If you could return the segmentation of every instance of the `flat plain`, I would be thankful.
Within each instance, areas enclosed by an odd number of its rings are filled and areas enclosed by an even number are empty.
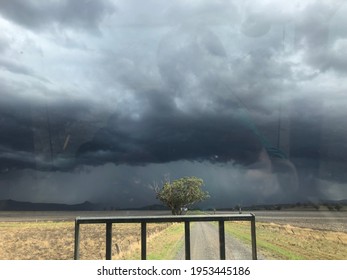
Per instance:
[[[258,251],[265,255],[267,259],[347,259],[347,213],[342,211],[260,211],[255,213],[257,222],[257,235]],[[56,260],[73,259],[74,239],[74,219],[78,216],[87,217],[169,215],[169,211],[115,211],[105,212],[100,212],[0,212],[0,259],[14,260],[19,259],[40,260]],[[183,225],[177,224],[148,224],[148,237],[149,259],[171,259],[175,257],[175,253],[183,247]],[[119,224],[113,227],[113,259],[140,259],[140,225]],[[81,238],[80,253],[81,259],[105,259],[105,225],[82,225],[81,230]],[[227,233],[246,243],[249,243],[249,225],[244,223],[231,223],[226,225]],[[217,212],[220,214],[233,212]]]

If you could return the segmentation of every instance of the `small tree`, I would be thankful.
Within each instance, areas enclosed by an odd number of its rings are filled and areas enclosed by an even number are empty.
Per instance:
[[[171,210],[173,215],[182,215],[182,209],[191,205],[209,198],[208,192],[204,192],[201,188],[203,185],[203,180],[199,178],[195,177],[184,177],[171,182],[167,180],[163,185],[162,188],[156,187],[155,190],[156,194],[156,198],[168,206]]]

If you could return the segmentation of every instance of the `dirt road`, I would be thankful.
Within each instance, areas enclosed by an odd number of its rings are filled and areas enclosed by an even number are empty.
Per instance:
[[[196,222],[191,224],[191,260],[216,260],[220,259],[219,254],[219,249],[218,230],[216,226],[210,223],[204,222]],[[249,246],[245,245],[236,239],[226,235],[225,237],[226,249],[226,259],[235,260],[252,260],[251,243]],[[177,255],[175,259],[181,260],[185,259],[184,247]],[[258,256],[258,259],[263,259],[262,256]]]

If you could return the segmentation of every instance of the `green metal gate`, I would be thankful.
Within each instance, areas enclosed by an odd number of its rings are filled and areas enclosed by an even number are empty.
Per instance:
[[[190,247],[190,222],[210,222],[217,221],[219,230],[219,239],[220,259],[225,261],[225,232],[224,225],[225,221],[250,221],[251,229],[252,257],[253,261],[257,259],[256,238],[255,215],[251,214],[233,214],[231,215],[195,215],[173,216],[142,216],[126,217],[122,216],[118,217],[77,217],[75,220],[75,236],[74,259],[79,260],[80,226],[82,224],[106,224],[106,260],[111,260],[112,256],[112,225],[119,223],[136,223],[141,224],[141,259],[146,261],[147,247],[147,223],[178,223],[184,223],[185,235],[185,260],[191,260]]]

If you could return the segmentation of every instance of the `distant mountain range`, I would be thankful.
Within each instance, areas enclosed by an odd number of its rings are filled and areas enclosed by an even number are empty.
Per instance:
[[[241,207],[244,211],[267,210],[320,210],[339,211],[341,210],[346,211],[347,205],[347,200],[345,199],[343,200],[323,200],[314,202],[310,201],[298,202],[294,203],[266,204],[246,206],[237,206],[232,208],[228,208],[216,209],[218,210],[229,211],[233,211],[237,210]]]
[[[93,203],[88,201],[82,202],[84,203],[69,205],[71,204],[47,203],[37,203],[18,201],[9,199],[7,200],[0,200],[0,211],[95,211],[130,210],[169,210],[165,205],[155,204],[142,207],[134,208],[123,208],[121,209],[110,206],[112,205],[97,203]]]
[[[142,207],[135,208],[116,208],[106,204],[102,204],[94,203],[88,201],[82,202],[84,203],[69,205],[71,204],[47,203],[37,203],[18,201],[9,199],[7,200],[0,200],[0,211],[84,211],[129,210],[170,210],[165,205],[155,204]],[[325,200],[326,201],[315,202],[317,203],[307,202],[300,202],[288,204],[274,204],[262,205],[242,206],[242,210],[279,210],[299,208],[309,209],[316,210],[326,207],[330,210],[334,209],[339,210],[347,206],[347,200],[341,200],[337,201]],[[239,210],[234,208],[218,208],[215,210]]]
[[[0,200],[0,211],[89,211],[100,210],[100,205],[91,203],[87,201],[80,204],[68,205],[70,204],[47,203],[39,203],[25,202],[17,201],[9,199],[10,200]]]

